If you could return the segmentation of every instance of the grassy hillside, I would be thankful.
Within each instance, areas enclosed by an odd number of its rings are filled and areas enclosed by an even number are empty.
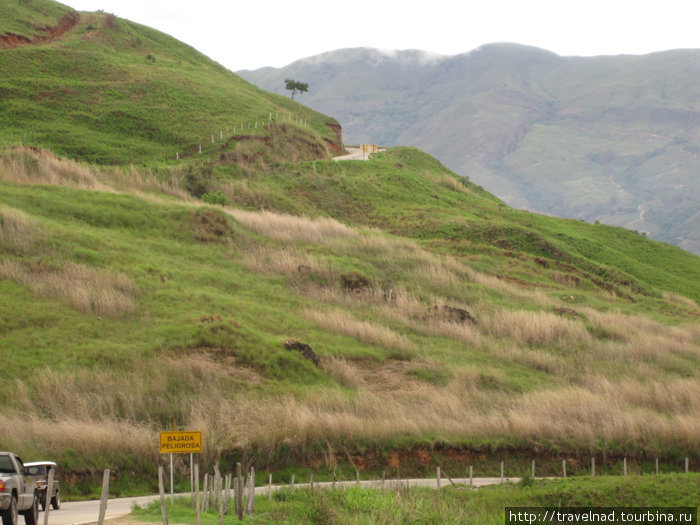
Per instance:
[[[188,46],[158,31],[103,13],[74,13],[59,35],[48,32],[46,38],[30,43],[0,37],[0,94],[0,142],[37,144],[60,154],[104,164],[142,164],[198,156],[201,145],[205,156],[216,156],[235,152],[238,145],[254,140],[269,140],[280,131],[302,159],[325,157],[342,148],[337,122],[281,96],[273,95],[253,86]],[[32,38],[38,14],[28,18],[28,8],[14,0],[1,0],[3,18],[0,22],[0,35],[15,32]],[[32,0],[31,13],[47,13],[40,22],[55,28],[65,10],[60,4],[46,0]],[[301,142],[313,145],[305,149],[298,147]]]
[[[297,61],[283,68],[239,72],[264,89],[279,90],[284,77],[302,78],[312,86],[303,101],[313,108],[333,114],[343,123],[346,141],[417,146],[438,158],[455,171],[477,182],[512,206],[560,216],[627,227],[700,254],[697,169],[700,144],[697,129],[700,94],[695,79],[699,73],[700,51],[680,50],[642,56],[588,57],[560,57],[543,50],[501,43],[456,56],[434,56],[418,51],[385,52],[369,49],[341,50]]]
[[[181,189],[188,174],[175,167],[154,172],[78,164],[35,151],[11,149],[3,154],[0,169],[0,278],[2,358],[17,387],[3,390],[0,422],[7,431],[0,444],[30,457],[55,457],[82,479],[108,463],[145,474],[156,459],[155,436],[175,420],[181,428],[205,430],[205,461],[242,459],[275,469],[291,463],[333,465],[350,455],[371,468],[415,468],[411,454],[394,458],[392,450],[455,448],[489,460],[491,454],[598,455],[601,467],[627,453],[633,462],[660,456],[666,462],[697,454],[699,342],[697,257],[620,229],[532,215],[512,210],[414,149],[395,149],[367,163],[320,161],[285,165],[253,178],[232,165],[215,168],[211,183],[230,201],[227,207],[206,207]],[[320,358],[320,367],[284,346],[287,339],[308,343]]]

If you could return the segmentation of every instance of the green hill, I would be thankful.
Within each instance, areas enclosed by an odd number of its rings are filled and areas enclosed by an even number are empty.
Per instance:
[[[300,60],[282,68],[239,72],[245,78],[270,91],[278,91],[285,77],[304,79],[311,87],[301,100],[317,110],[332,114],[344,125],[345,141],[416,146],[437,157],[452,169],[485,187],[510,205],[552,215],[627,227],[700,254],[700,233],[698,169],[700,92],[697,84],[700,50],[678,50],[641,56],[562,57],[540,49],[510,44],[493,44],[456,56],[435,56],[419,51],[386,52],[365,48],[340,50]]]
[[[15,0],[1,0],[3,17],[0,21],[0,63],[0,140],[6,143],[38,144],[59,154],[106,164],[136,164],[197,156],[202,145],[204,155],[224,155],[235,151],[237,145],[267,133],[270,123],[275,129],[284,126],[281,135],[296,135],[289,138],[301,160],[322,157],[342,148],[337,122],[281,96],[273,95],[253,86],[190,47],[158,31],[103,13],[77,13],[49,0],[32,0],[31,4],[19,3]],[[40,32],[36,24],[50,28]]]
[[[388,471],[391,476],[431,470],[432,460],[492,465],[505,455],[525,466],[534,455],[556,467],[561,455],[580,458],[597,455],[601,471],[612,468],[623,455],[640,464],[659,456],[666,465],[688,456],[694,466],[700,458],[697,424],[700,404],[700,259],[687,252],[620,228],[543,216],[513,209],[419,150],[401,147],[375,155],[367,162],[333,161],[315,145],[336,139],[333,120],[251,87],[184,46],[158,34],[163,46],[147,45],[157,64],[168,63],[170,84],[163,84],[160,99],[183,92],[171,80],[201,73],[199,109],[178,105],[177,118],[201,122],[201,132],[218,118],[216,89],[231,82],[234,100],[276,101],[308,117],[308,125],[292,119],[274,125],[176,160],[167,155],[157,134],[141,143],[131,139],[144,123],[114,117],[123,124],[107,132],[71,119],[70,114],[102,115],[80,87],[96,80],[91,68],[75,70],[73,108],[47,122],[47,137],[60,137],[72,161],[40,147],[5,143],[0,153],[0,350],[8,385],[0,394],[0,448],[16,450],[25,458],[59,460],[71,495],[90,492],[102,468],[114,469],[113,493],[135,492],[140,481],[152,486],[158,431],[176,427],[204,431],[204,466],[217,461],[227,468],[241,460],[260,469],[353,467]],[[62,85],[66,54],[87,53],[102,68],[133,72],[151,68],[110,44],[84,50],[78,26],[56,39],[0,50],[0,62],[23,69],[17,57],[40,53],[52,87]],[[151,116],[155,84],[113,81],[110,90],[131,115]],[[0,119],[39,123],[44,100],[15,87],[3,105]],[[128,22],[80,13],[80,23],[100,23],[152,34]],[[13,105],[25,108],[24,121],[5,110]],[[121,35],[121,31],[101,25],[98,35]],[[140,164],[124,162],[137,155]]]

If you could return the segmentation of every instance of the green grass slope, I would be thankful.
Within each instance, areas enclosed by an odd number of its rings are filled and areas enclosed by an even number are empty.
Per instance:
[[[124,164],[171,160],[199,155],[200,144],[204,155],[222,155],[253,136],[268,137],[271,129],[285,121],[297,124],[285,128],[284,135],[300,135],[316,146],[299,154],[308,159],[328,156],[328,150],[342,148],[335,121],[283,97],[262,91],[186,45],[158,31],[103,13],[66,13],[65,7],[49,0],[34,0],[27,6],[14,0],[1,0],[2,18],[0,24],[0,64],[3,74],[0,80],[0,140],[6,143],[38,144],[60,154],[104,164]],[[33,40],[37,22],[56,29],[67,16],[71,19],[58,31],[45,31],[44,37]],[[26,37],[30,42],[7,37],[8,32]]]
[[[108,464],[147,479],[156,459],[156,432],[172,425],[205,431],[204,462],[242,460],[275,470],[294,463],[330,467],[348,457],[372,470],[429,472],[434,461],[491,463],[504,453],[518,458],[598,455],[601,469],[613,468],[623,453],[639,468],[656,456],[674,464],[687,455],[696,461],[700,357],[697,256],[619,229],[516,212],[415,149],[394,149],[365,163],[321,161],[279,165],[253,176],[236,166],[216,164],[193,173],[209,173],[209,187],[229,204],[210,208],[181,190],[191,173],[172,166],[155,172],[80,164],[28,149],[10,148],[0,158],[0,329],[3,334],[0,356],[17,387],[3,390],[0,423],[7,430],[0,445],[29,457],[52,456],[72,472],[72,493],[93,490],[80,484]],[[284,343],[290,339],[309,344],[320,359],[318,366]],[[131,476],[119,476],[114,485],[120,493],[134,490]]]
[[[242,176],[224,176],[227,183],[221,186],[232,201],[244,206],[252,204],[250,193],[263,195],[255,206],[298,214],[329,216],[359,226],[371,226],[405,237],[421,240],[424,244],[449,253],[472,257],[479,269],[507,272],[514,258],[526,256],[534,268],[524,272],[529,280],[548,268],[574,272],[592,287],[601,286],[635,303],[630,293],[654,296],[662,289],[679,293],[700,301],[700,270],[697,257],[673,246],[648,240],[639,234],[622,229],[572,220],[563,220],[512,209],[481,188],[452,173],[433,158],[413,148],[395,148],[384,154],[375,155],[370,162],[315,163],[281,167],[260,178],[246,181],[247,193],[236,192],[236,183],[242,183]],[[290,170],[297,174],[289,178]]]

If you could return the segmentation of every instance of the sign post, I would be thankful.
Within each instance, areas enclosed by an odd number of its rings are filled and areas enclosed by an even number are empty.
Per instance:
[[[160,434],[160,453],[200,453],[202,450],[202,437],[200,431],[162,431]]]
[[[201,453],[202,449],[202,435],[201,431],[161,431],[159,439],[159,452],[162,454],[170,454],[171,482],[171,503],[174,496],[173,463],[173,454],[178,453],[190,453],[190,481],[193,477],[192,467],[193,469],[192,453]]]

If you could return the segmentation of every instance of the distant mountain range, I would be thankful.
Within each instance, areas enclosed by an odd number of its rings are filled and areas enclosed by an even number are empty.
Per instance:
[[[343,126],[345,142],[416,146],[432,154],[451,168],[500,197],[510,205],[553,215],[624,226],[700,254],[700,50],[677,50],[641,56],[562,57],[540,49],[512,44],[493,44],[456,56],[432,55],[422,51],[384,51],[367,48],[337,50],[294,62],[286,67],[237,72],[244,78],[271,92],[284,93],[284,78],[292,78],[309,83],[309,92],[298,97],[302,103],[337,118]]]

